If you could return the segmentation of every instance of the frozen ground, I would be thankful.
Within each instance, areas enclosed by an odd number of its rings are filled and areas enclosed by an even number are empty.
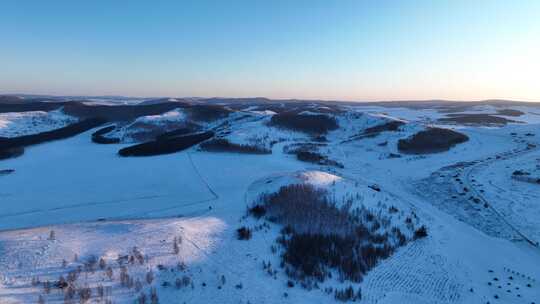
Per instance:
[[[273,149],[271,155],[253,155],[202,152],[195,148],[169,155],[141,158],[119,158],[116,153],[123,145],[98,145],[90,142],[90,131],[69,139],[28,147],[24,156],[0,162],[0,169],[15,169],[14,173],[0,176],[0,303],[36,303],[40,294],[46,303],[63,303],[66,292],[53,287],[47,294],[42,282],[54,282],[81,267],[76,282],[80,288],[91,287],[91,302],[131,303],[143,293],[148,297],[154,287],[161,303],[330,303],[337,301],[321,289],[306,290],[298,286],[287,288],[287,276],[279,269],[280,258],[270,250],[281,228],[278,224],[263,225],[253,218],[245,218],[246,206],[261,192],[274,191],[289,183],[305,182],[330,189],[337,196],[350,192],[357,194],[366,208],[394,205],[405,212],[414,211],[428,228],[429,237],[408,244],[370,271],[361,283],[352,284],[362,289],[364,303],[540,303],[540,250],[524,240],[520,233],[536,240],[540,239],[540,210],[537,204],[540,186],[511,178],[515,169],[535,172],[539,151],[528,144],[538,144],[538,137],[525,134],[535,132],[540,122],[537,108],[519,108],[527,114],[514,118],[528,123],[494,128],[454,126],[471,138],[447,152],[421,156],[400,154],[396,147],[397,142],[446,115],[435,109],[358,107],[338,116],[341,128],[328,134],[328,142],[320,151],[343,164],[344,168],[322,166],[297,161],[294,156],[283,153],[283,147],[291,143],[312,142],[305,134],[266,127],[273,112],[258,112],[232,123],[221,132],[232,142],[263,144]],[[389,119],[399,119],[410,122],[397,132],[384,132],[374,137],[350,139],[369,127],[383,123]],[[243,225],[253,228],[253,238],[248,241],[236,240],[236,229]],[[121,283],[122,265],[133,281],[133,287]],[[278,273],[270,274],[262,267],[263,260],[277,266]],[[320,287],[351,285],[334,280]],[[93,258],[104,260],[106,266],[90,265]],[[476,110],[493,113],[495,108],[487,107]],[[153,278],[150,283],[145,279],[151,270]],[[103,299],[98,295],[99,286],[103,286]],[[113,270],[112,279],[107,274],[108,266]]]

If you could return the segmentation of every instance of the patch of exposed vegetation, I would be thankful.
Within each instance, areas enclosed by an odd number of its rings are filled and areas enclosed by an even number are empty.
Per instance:
[[[401,126],[405,124],[405,123],[401,121],[393,120],[382,124],[371,127],[365,129],[363,135],[371,135],[376,136],[385,131],[398,131]]]
[[[344,168],[343,164],[331,159],[319,152],[319,147],[324,147],[327,145],[323,143],[296,143],[284,147],[284,153],[295,155],[298,160],[311,163],[328,166],[332,166],[340,168]]]
[[[213,137],[214,133],[210,131],[191,135],[173,137],[151,141],[146,143],[139,144],[127,147],[118,151],[119,156],[148,156],[174,153],[188,148]]]
[[[11,102],[7,101],[3,102],[0,101],[0,113],[17,112],[44,111],[51,111],[59,109],[63,106],[64,102],[40,102],[29,100],[21,99],[24,101],[15,102]]]
[[[489,114],[448,114],[447,117],[438,119],[439,123],[440,122],[471,125],[506,125],[507,123],[518,122],[516,121],[507,119],[507,118],[496,116]]]
[[[398,148],[401,153],[422,154],[442,152],[447,151],[452,147],[458,144],[468,141],[469,137],[464,134],[449,129],[435,128],[429,128],[419,132],[408,138],[398,140]]]
[[[219,119],[226,118],[232,111],[224,106],[218,105],[210,105],[206,104],[204,105],[196,105],[189,107],[185,108],[185,111],[189,119],[196,121],[205,122],[211,122]]]
[[[0,138],[0,159],[14,157],[22,155],[25,146],[39,144],[50,141],[63,139],[74,136],[89,130],[105,123],[106,122],[102,119],[93,118],[95,119],[88,119],[68,125],[64,127],[53,130],[30,135],[8,138]]]
[[[334,199],[329,196],[327,191],[308,184],[291,184],[280,188],[276,193],[263,193],[249,210],[250,214],[257,218],[264,218],[270,221],[282,224],[283,228],[277,242],[281,250],[282,267],[287,275],[292,279],[299,281],[308,288],[317,282],[323,282],[337,272],[340,281],[347,280],[354,282],[361,282],[365,274],[381,260],[390,256],[397,248],[406,244],[413,239],[427,236],[427,231],[424,226],[417,233],[403,232],[397,227],[390,228],[390,219],[379,213],[375,214],[363,207],[352,209],[353,197],[344,198],[342,203],[338,205]],[[348,292],[335,297],[351,300],[359,298],[360,294]],[[399,212],[394,206],[389,212]],[[410,229],[414,229],[410,219]]]
[[[525,113],[521,111],[513,109],[498,109],[497,111],[497,115],[507,116],[518,117],[524,115]]]
[[[251,239],[252,235],[252,230],[244,226],[242,227],[237,229],[237,239],[240,240],[247,240]]]
[[[272,151],[262,146],[245,144],[241,144],[233,143],[228,140],[224,138],[217,138],[219,139],[214,139],[201,143],[200,148],[205,151],[216,152],[230,152],[234,153],[255,154],[271,154]]]
[[[14,148],[0,149],[0,160],[5,159],[18,157],[23,155],[25,150],[24,149],[23,147],[12,147]],[[1,138],[0,140],[1,142]]]
[[[321,154],[318,152],[302,151],[300,151],[296,153],[295,154],[298,160],[311,163],[327,166],[332,166],[340,168],[344,168],[343,164],[334,160],[330,159],[325,155]]]
[[[157,140],[175,137],[178,136],[183,136],[194,132],[199,129],[199,126],[198,126],[194,124],[191,124],[188,126],[180,128],[170,131],[159,134],[156,138]]]
[[[104,135],[108,134],[116,129],[116,126],[110,126],[99,129],[91,135],[92,142],[100,144],[115,144],[120,142],[120,138],[105,137]]]
[[[284,112],[273,115],[269,123],[269,125],[280,128],[306,133],[310,135],[318,135],[325,134],[330,131],[338,129],[339,127],[337,120],[332,116],[320,114],[314,115],[309,115]]]
[[[14,173],[16,171],[13,169],[0,169],[0,175],[5,175]]]

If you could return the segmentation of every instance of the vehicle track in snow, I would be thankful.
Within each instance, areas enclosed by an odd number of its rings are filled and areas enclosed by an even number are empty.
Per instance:
[[[377,303],[381,301],[391,292],[403,293],[416,295],[430,303],[453,303],[457,302],[461,299],[460,295],[463,289],[463,284],[459,283],[458,279],[452,276],[452,269],[445,257],[439,254],[431,253],[425,248],[429,246],[430,238],[412,242],[405,247],[399,250],[387,259],[382,261],[379,265],[369,272],[362,284],[363,296],[363,300],[367,303]]]
[[[503,214],[498,210],[485,198],[481,192],[476,189],[474,184],[472,181],[472,176],[475,170],[479,169],[480,167],[484,167],[501,160],[505,160],[522,156],[540,150],[536,146],[532,148],[528,145],[525,149],[515,150],[493,157],[489,157],[485,159],[477,161],[470,166],[464,168],[461,173],[465,184],[475,196],[482,202],[499,218],[518,235],[529,244],[535,247],[539,247],[539,242],[533,239],[524,232],[507,220]]]

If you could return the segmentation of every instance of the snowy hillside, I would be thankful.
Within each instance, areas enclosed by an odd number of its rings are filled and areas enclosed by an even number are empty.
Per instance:
[[[36,111],[17,113],[18,112],[4,113],[0,113],[0,137],[13,137],[38,133],[58,129],[76,121],[77,119],[68,115],[66,115],[60,110],[47,112],[41,111]]]

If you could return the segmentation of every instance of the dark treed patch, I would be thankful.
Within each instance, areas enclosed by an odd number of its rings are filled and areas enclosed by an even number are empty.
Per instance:
[[[497,115],[507,116],[518,117],[524,115],[525,113],[521,111],[512,109],[498,109],[497,111]]]
[[[186,149],[203,141],[212,138],[215,134],[212,132],[205,132],[191,135],[172,137],[148,142],[127,147],[118,151],[119,156],[148,156],[174,153]]]
[[[340,168],[344,168],[343,164],[340,163],[334,160],[330,159],[326,156],[319,153],[320,152],[304,151],[300,151],[296,153],[296,155],[297,159],[301,161],[313,163],[321,165],[332,166]]]
[[[181,120],[177,121],[156,124],[151,122],[141,121],[136,121],[128,126],[125,130],[129,137],[138,142],[147,142],[152,140],[169,138],[180,135],[185,135],[196,132],[194,131],[201,128],[199,126],[188,121]],[[184,132],[184,134],[179,134]]]
[[[105,121],[102,119],[92,118],[94,119],[87,119],[55,130],[43,132],[37,134],[20,136],[11,138],[4,138],[0,139],[0,151],[4,151],[11,148],[20,147],[43,143],[49,141],[62,139],[74,136],[103,124]]]
[[[8,95],[0,95],[0,104],[19,104],[24,103],[27,101],[23,98],[18,96]]]
[[[333,117],[326,115],[306,115],[290,113],[278,113],[280,114],[273,115],[269,124],[273,126],[306,133],[312,135],[320,135],[336,129],[339,127],[337,120]]]
[[[344,168],[342,164],[334,160],[330,159],[325,155],[324,155],[319,152],[319,148],[327,146],[326,144],[322,143],[297,143],[288,145],[283,148],[284,153],[296,155],[296,158],[301,161],[306,162],[322,165],[333,166],[340,168]]]
[[[61,108],[64,103],[62,102],[35,102],[30,101],[26,102],[22,102],[14,103],[8,102],[4,103],[0,103],[0,113],[15,112],[43,111],[47,111],[45,112],[56,110]]]
[[[469,138],[465,135],[452,130],[439,128],[428,128],[427,130],[421,131],[408,138],[398,140],[398,149],[402,152],[406,153],[419,154],[443,152],[460,143],[466,142]]]
[[[414,239],[418,239],[422,238],[427,237],[428,233],[427,234],[427,229],[423,224],[421,227],[416,230],[415,229],[414,235]]]
[[[116,126],[107,126],[109,127],[105,127],[98,130],[92,134],[91,138],[94,143],[103,144],[115,144],[120,142],[120,138],[115,138],[105,137],[104,135],[116,129]]]
[[[67,114],[80,118],[99,117],[107,120],[108,121],[129,121],[137,118],[138,117],[152,115],[159,115],[172,110],[184,106],[180,103],[176,102],[163,103],[148,105],[116,105],[112,106],[104,105],[87,105],[80,102],[68,102],[64,104],[63,111]]]
[[[249,213],[250,214],[256,218],[258,219],[266,215],[266,210],[264,206],[262,205],[258,205],[258,204],[248,209]]]
[[[13,169],[0,169],[0,175],[5,175],[14,173],[16,171]]]
[[[320,282],[332,276],[332,269],[337,270],[340,280],[349,280],[355,282],[360,282],[365,274],[377,264],[380,259],[386,258],[392,254],[397,247],[405,245],[409,240],[397,227],[382,235],[378,230],[387,219],[379,218],[365,208],[351,210],[352,198],[348,199],[339,207],[329,196],[327,191],[308,184],[292,184],[280,188],[276,193],[262,194],[256,203],[257,208],[265,208],[265,219],[282,224],[287,229],[282,229],[281,234],[277,241],[283,249],[281,256],[282,260],[285,265],[285,272],[291,278],[309,283],[312,279]]]
[[[271,154],[272,152],[270,149],[263,147],[255,145],[241,144],[232,143],[223,137],[218,139],[213,139],[205,142],[200,145],[201,149],[205,151],[216,152],[229,152],[251,154]]]
[[[18,157],[24,154],[24,148],[22,147],[12,147],[14,148],[0,149],[0,160],[5,159]],[[0,137],[0,141],[2,140]]]
[[[200,105],[194,105],[185,109],[186,113],[190,119],[196,121],[209,122],[217,120],[223,118],[227,117],[232,111],[220,105],[212,105],[202,104]]]
[[[512,175],[517,176],[529,175],[531,174],[525,171],[519,170],[515,170],[512,174]]]
[[[398,131],[401,126],[405,124],[404,122],[400,121],[389,121],[389,122],[371,127],[365,129],[364,131],[364,135],[372,134],[377,135],[382,132],[385,131]]]
[[[192,126],[188,127],[179,128],[168,132],[165,132],[157,136],[156,139],[159,140],[170,138],[178,136],[182,136],[195,132],[198,128],[199,127],[193,124]]]
[[[511,122],[518,122],[516,121],[507,119],[503,117],[496,116],[489,114],[448,114],[447,117],[438,119],[438,121],[443,122],[447,122],[459,124],[478,125],[504,125]]]
[[[242,227],[237,229],[237,239],[240,240],[247,240],[251,239],[252,235],[252,233],[250,229],[244,226]]]

